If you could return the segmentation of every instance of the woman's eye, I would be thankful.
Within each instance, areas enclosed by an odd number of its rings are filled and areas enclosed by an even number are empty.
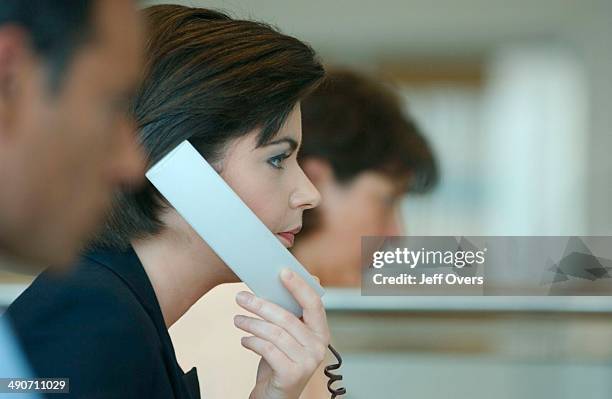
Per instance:
[[[282,154],[278,155],[268,159],[268,163],[272,166],[277,169],[282,169],[282,162],[289,156],[286,154]]]

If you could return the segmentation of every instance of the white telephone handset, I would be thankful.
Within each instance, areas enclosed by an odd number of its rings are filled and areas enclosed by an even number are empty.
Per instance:
[[[184,141],[146,172],[146,177],[176,210],[215,252],[256,295],[279,305],[300,317],[303,310],[282,284],[279,278],[280,271],[284,268],[289,268],[303,277],[306,281],[321,297],[325,291],[289,251],[283,246],[275,236],[257,217],[201,155],[188,141]]]

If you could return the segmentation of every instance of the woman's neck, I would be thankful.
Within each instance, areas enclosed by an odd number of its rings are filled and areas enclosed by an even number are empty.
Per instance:
[[[165,323],[168,328],[174,324],[194,304],[205,294],[216,286],[228,282],[236,282],[237,280],[225,265],[207,245],[201,242],[193,242],[189,239],[180,239],[167,230],[143,240],[133,240],[132,245],[150,280],[161,308]],[[196,245],[198,250],[193,250]]]

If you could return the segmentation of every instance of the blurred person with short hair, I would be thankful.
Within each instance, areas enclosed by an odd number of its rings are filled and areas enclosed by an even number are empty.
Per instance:
[[[304,140],[300,157],[300,161],[306,173],[321,193],[322,201],[318,208],[304,213],[304,231],[293,249],[294,256],[314,275],[319,277],[323,286],[359,286],[361,282],[362,256],[362,236],[394,236],[406,233],[399,210],[401,200],[409,193],[426,193],[436,185],[439,177],[436,161],[432,150],[417,124],[404,110],[399,96],[381,81],[347,69],[329,70],[326,79],[303,103],[303,118]],[[302,394],[301,399],[313,399],[327,396],[326,379],[321,368],[313,377]]]
[[[141,180],[143,174],[144,160],[137,143],[133,125],[127,108],[140,75],[142,28],[133,0],[104,1],[100,0],[60,1],[34,0],[3,0],[0,4],[0,185],[0,251],[6,256],[57,266],[69,264],[96,230],[110,205],[113,193],[119,186]]]
[[[358,286],[361,280],[361,236],[401,236],[404,230],[399,211],[401,201],[407,193],[423,193],[435,186],[438,178],[438,170],[432,150],[417,124],[402,108],[402,102],[392,89],[372,78],[349,70],[331,70],[325,80],[303,103],[304,142],[300,154],[300,161],[305,171],[322,195],[322,202],[319,208],[305,212],[302,234],[293,249],[294,255],[326,286]]]
[[[97,228],[110,204],[113,193],[120,185],[133,184],[141,179],[144,163],[126,107],[136,85],[141,65],[142,27],[134,2],[130,0],[105,1],[99,0],[1,0],[0,5],[0,187],[0,263],[11,270],[21,270],[25,267],[64,266],[70,263]],[[0,377],[26,377],[28,370],[11,333],[7,320],[4,316],[0,321]]]

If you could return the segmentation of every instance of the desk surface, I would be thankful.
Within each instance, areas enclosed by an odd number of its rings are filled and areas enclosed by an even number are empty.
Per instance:
[[[612,313],[612,297],[600,296],[561,296],[555,297],[507,296],[491,296],[485,297],[475,296],[361,296],[360,289],[326,288],[326,293],[323,298],[326,308],[330,311],[425,311],[429,312],[442,311],[477,312],[543,312],[566,313]],[[28,285],[23,283],[6,283],[0,285],[0,307],[5,307],[13,301]]]
[[[545,312],[568,313],[612,313],[612,297],[602,296],[541,296],[537,297],[529,296],[376,296],[361,296],[360,289],[349,289],[327,288],[324,300],[326,307],[329,311],[453,311],[480,312]]]

